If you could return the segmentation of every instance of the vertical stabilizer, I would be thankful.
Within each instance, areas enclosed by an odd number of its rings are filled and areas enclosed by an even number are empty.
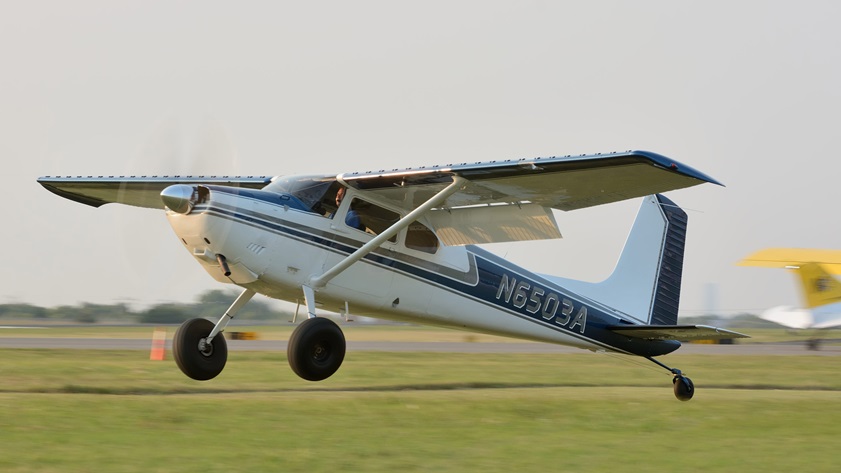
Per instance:
[[[614,271],[606,280],[600,283],[590,283],[568,279],[552,278],[561,284],[581,294],[621,312],[623,317],[638,324],[651,325],[675,325],[677,321],[684,256],[684,250],[688,219],[686,213],[670,200],[661,195],[650,195],[644,199]]]
[[[806,304],[807,308],[815,308],[838,302],[841,302],[841,283],[827,272],[820,263],[807,263],[799,266],[799,268],[794,269],[801,281],[801,286]]]

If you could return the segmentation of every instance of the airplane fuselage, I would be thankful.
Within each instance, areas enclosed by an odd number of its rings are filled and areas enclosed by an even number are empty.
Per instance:
[[[475,246],[439,246],[434,253],[417,250],[405,246],[405,229],[392,241],[388,241],[327,283],[316,292],[316,303],[321,309],[333,312],[349,311],[356,315],[464,329],[537,341],[569,345],[596,351],[613,351],[645,356],[656,356],[675,351],[681,344],[673,341],[648,341],[619,335],[605,328],[625,323],[629,317],[596,301],[575,293]],[[167,216],[175,232],[187,249],[217,281],[236,284],[270,297],[299,303],[303,296],[301,289],[371,239],[373,235],[348,226],[338,219],[312,212],[297,205],[294,198],[273,192],[240,190],[211,186],[210,197],[187,214],[168,211]],[[220,266],[218,255],[224,255],[231,274],[226,277]]]

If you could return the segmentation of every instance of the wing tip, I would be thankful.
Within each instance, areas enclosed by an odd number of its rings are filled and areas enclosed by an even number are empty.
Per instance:
[[[629,150],[628,154],[644,157],[654,162],[658,165],[690,177],[723,187],[727,187],[724,184],[708,175],[690,166],[671,159],[658,153],[642,150]]]

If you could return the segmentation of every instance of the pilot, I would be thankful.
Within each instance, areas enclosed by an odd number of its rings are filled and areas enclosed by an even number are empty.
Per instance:
[[[346,224],[356,229],[364,231],[365,227],[361,222],[359,215],[357,211],[352,209],[349,209],[346,216],[345,221]],[[346,193],[346,188],[342,187],[338,189],[335,200],[337,211]]]

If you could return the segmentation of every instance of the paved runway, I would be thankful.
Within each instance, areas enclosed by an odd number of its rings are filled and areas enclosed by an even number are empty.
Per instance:
[[[348,341],[348,351],[479,353],[525,353],[544,354],[587,353],[583,350],[559,345],[523,342],[498,343],[492,342],[400,342],[375,341]],[[790,355],[841,356],[841,346],[826,346],[817,351],[807,349],[805,344],[794,343],[780,344],[754,344],[717,345],[685,344],[673,354],[750,355]],[[150,350],[152,340],[138,339],[74,338],[56,338],[0,338],[0,348],[77,349],[105,349]],[[227,340],[229,351],[286,351],[287,341],[265,340]],[[167,348],[171,348],[171,341],[167,341]]]

